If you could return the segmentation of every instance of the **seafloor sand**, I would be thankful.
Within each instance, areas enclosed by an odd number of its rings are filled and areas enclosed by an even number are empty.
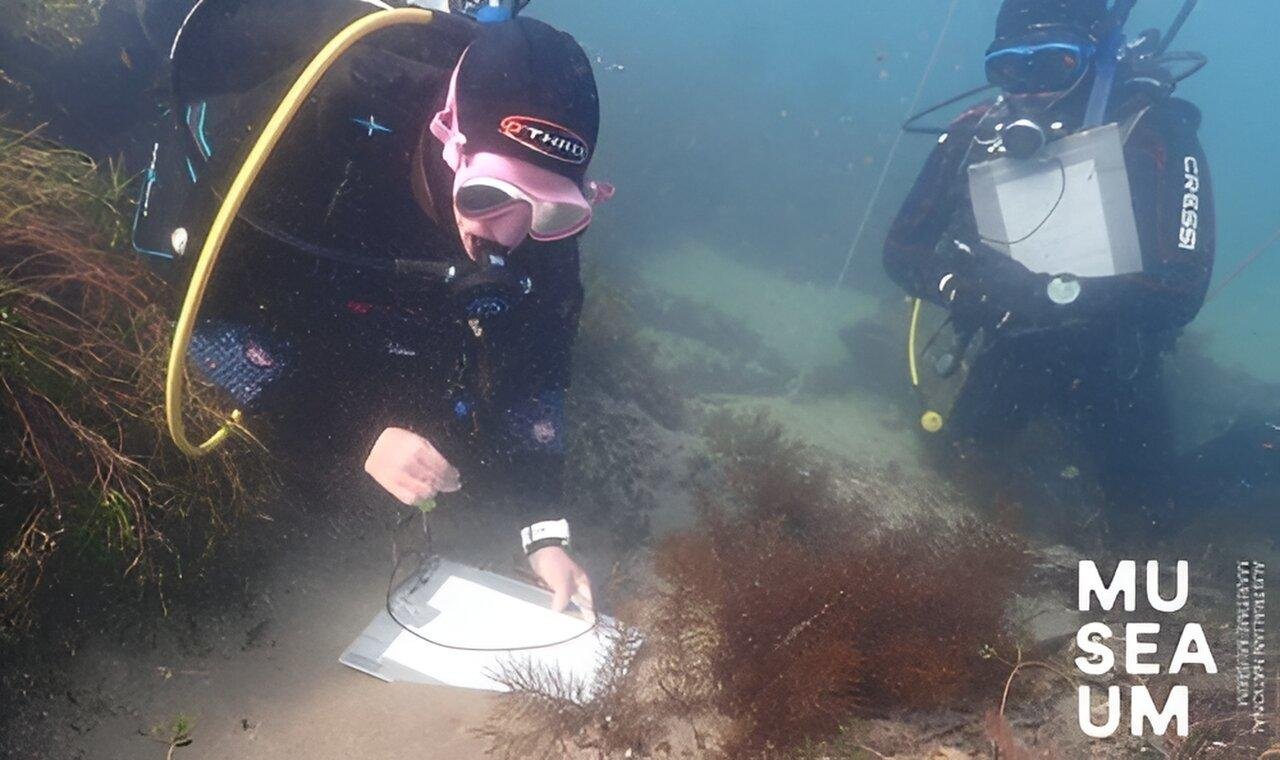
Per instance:
[[[167,746],[146,734],[183,716],[191,719],[193,743],[174,755],[205,760],[245,760],[295,757],[319,760],[480,757],[485,746],[469,732],[488,713],[487,695],[435,687],[388,684],[340,665],[336,658],[381,607],[391,555],[384,528],[374,525],[361,536],[347,526],[338,538],[326,528],[306,535],[294,534],[264,578],[248,573],[246,602],[231,609],[209,609],[192,616],[189,632],[163,627],[154,647],[96,636],[67,663],[67,700],[52,698],[47,717],[56,741],[42,757],[124,760],[165,757]]]
[[[705,402],[734,409],[765,409],[799,439],[845,458],[871,465],[894,463],[907,470],[919,472],[919,441],[907,415],[887,402],[884,396],[856,390],[838,395],[816,397],[795,391],[809,371],[849,361],[849,351],[839,337],[840,330],[861,319],[869,318],[877,308],[876,300],[862,292],[791,282],[692,244],[686,249],[652,260],[644,270],[646,282],[656,288],[707,303],[763,337],[765,344],[782,355],[798,372],[787,391],[774,396],[708,395]],[[906,384],[905,352],[902,379]]]
[[[838,337],[840,328],[871,314],[875,305],[873,300],[854,291],[793,282],[779,278],[776,274],[743,264],[705,247],[690,243],[685,248],[660,256],[640,258],[648,263],[642,269],[646,283],[665,292],[708,303],[763,337],[767,344],[802,371],[838,361],[847,354]]]

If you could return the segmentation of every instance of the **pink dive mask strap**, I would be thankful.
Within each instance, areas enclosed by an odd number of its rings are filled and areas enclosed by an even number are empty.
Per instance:
[[[443,144],[442,157],[445,162],[455,173],[460,170],[463,160],[463,149],[466,143],[466,137],[457,127],[457,82],[462,59],[452,72],[445,107],[433,117],[430,127],[432,134]],[[465,58],[465,51],[462,57]]]

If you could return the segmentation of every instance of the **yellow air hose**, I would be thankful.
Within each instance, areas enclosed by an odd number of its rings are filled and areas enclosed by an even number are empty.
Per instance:
[[[916,341],[920,317],[924,301],[918,298],[914,300],[911,316],[908,338],[908,355],[910,376],[912,387],[918,391],[920,390],[920,384],[917,361]],[[927,408],[920,418],[920,425],[926,432],[933,433],[939,432],[945,424],[943,416],[937,411]]]
[[[923,303],[922,299],[914,299],[910,322],[908,341],[908,353],[910,377],[913,388],[918,389],[920,384],[917,365],[916,346],[916,340],[918,325]]]
[[[215,217],[195,265],[179,315],[169,357],[166,386],[166,417],[170,433],[178,448],[188,455],[195,457],[209,453],[222,444],[244,415],[236,409],[223,426],[203,443],[195,444],[187,436],[182,415],[187,355],[197,315],[216,261],[230,229],[248,192],[291,121],[323,76],[344,53],[364,37],[393,25],[409,24],[424,25],[433,22],[433,12],[421,9],[402,8],[378,11],[356,20],[340,31],[311,61],[284,97],[265,126],[230,187]]]

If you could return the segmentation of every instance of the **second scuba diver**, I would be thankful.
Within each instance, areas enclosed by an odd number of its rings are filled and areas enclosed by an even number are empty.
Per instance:
[[[891,278],[911,295],[946,308],[970,371],[939,437],[951,455],[985,454],[993,461],[1018,459],[1011,442],[1034,417],[1056,413],[1085,452],[1111,507],[1112,526],[1122,531],[1149,528],[1163,519],[1170,500],[1159,490],[1173,462],[1172,438],[1161,378],[1162,357],[1203,304],[1214,261],[1215,215],[1208,163],[1197,137],[1200,114],[1189,102],[1171,97],[1172,84],[1140,76],[1120,58],[1120,28],[1133,2],[1118,2],[1113,10],[1105,0],[1004,0],[986,59],[987,80],[1001,90],[999,98],[968,110],[944,132],[894,222],[885,247],[884,263]],[[1114,273],[1093,274],[1025,263],[1009,253],[1020,243],[1044,234],[1048,219],[1067,208],[1081,208],[1064,201],[1070,170],[1059,160],[1045,162],[1049,199],[1003,236],[980,230],[971,174],[986,161],[1022,162],[1027,167],[1059,143],[1103,125],[1118,127],[1129,198],[1103,197],[1103,203],[1130,205],[1138,260]],[[1076,241],[1092,237],[1103,219],[1058,219],[1060,233],[1043,255],[1068,254]]]
[[[437,495],[460,490],[494,492],[520,506],[510,528],[561,610],[575,597],[591,604],[590,579],[569,553],[570,532],[563,510],[564,400],[581,303],[578,238],[592,220],[592,204],[610,191],[585,179],[599,132],[599,99],[589,59],[572,37],[543,23],[486,6],[488,24],[457,14],[437,13],[430,23],[388,28],[351,47],[303,103],[237,216],[191,344],[193,363],[248,411],[271,420],[275,446],[308,463],[316,479],[363,471],[403,504],[429,507]],[[135,247],[182,272],[201,243],[203,224],[244,161],[249,144],[313,55],[347,26],[388,6],[355,0],[234,2],[203,0],[187,13],[172,49],[176,125],[155,148],[135,231]]]

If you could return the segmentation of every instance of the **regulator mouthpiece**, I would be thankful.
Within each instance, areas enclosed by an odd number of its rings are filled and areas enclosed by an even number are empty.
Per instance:
[[[1001,133],[1002,146],[1008,156],[1017,159],[1029,159],[1041,150],[1047,143],[1047,137],[1043,128],[1034,120],[1027,118],[1022,118],[1006,126]]]

